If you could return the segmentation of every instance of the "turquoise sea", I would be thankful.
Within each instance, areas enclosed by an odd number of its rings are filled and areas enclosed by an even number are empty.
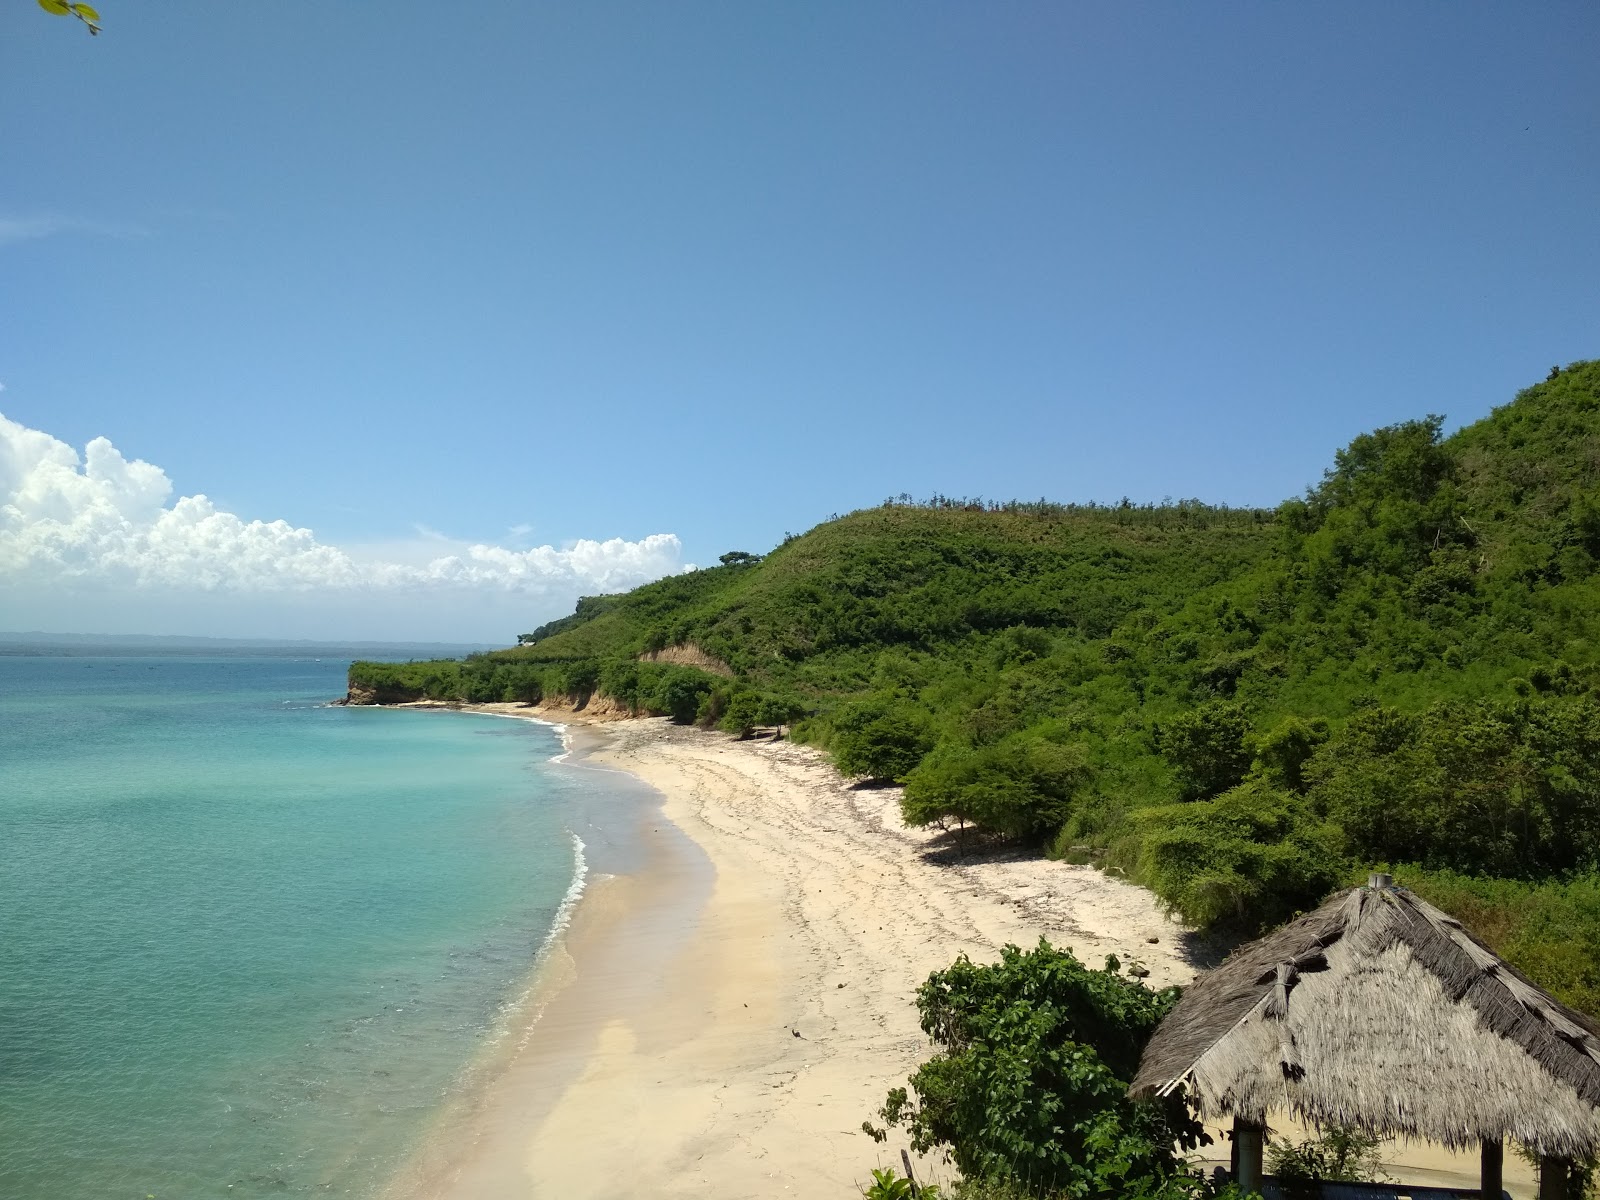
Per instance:
[[[0,657],[0,1195],[9,1199],[374,1195],[452,1099],[469,1090],[495,1042],[515,1020],[536,961],[586,868],[627,869],[630,829],[651,795],[626,777],[551,763],[563,747],[553,727],[468,714],[327,707],[344,689],[344,659]]]

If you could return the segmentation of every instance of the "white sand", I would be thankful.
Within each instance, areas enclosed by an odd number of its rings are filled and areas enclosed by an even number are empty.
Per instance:
[[[635,876],[597,881],[584,898],[543,987],[551,994],[479,1103],[396,1184],[395,1196],[487,1200],[662,1196],[714,1200],[761,1196],[850,1197],[876,1166],[898,1164],[901,1136],[880,1147],[860,1126],[931,1050],[917,1023],[912,997],[921,981],[962,952],[989,961],[1006,942],[1030,947],[1042,934],[1097,967],[1107,953],[1148,967],[1150,986],[1187,982],[1211,952],[1163,914],[1151,893],[1093,870],[1020,854],[960,858],[950,836],[901,827],[896,789],[854,790],[814,751],[785,742],[741,742],[652,719],[587,725],[599,746],[587,763],[624,768],[662,792],[664,822],[652,822],[649,861]],[[1475,1157],[1440,1163],[1437,1150],[1396,1153],[1396,1162],[1445,1167],[1437,1182],[1474,1182]],[[1507,1154],[1507,1185],[1523,1196],[1521,1164]],[[948,1165],[919,1163],[919,1174],[947,1180]],[[525,716],[530,710],[497,705],[484,708]],[[1391,1173],[1411,1180],[1417,1173],[1397,1165]]]
[[[1154,986],[1190,978],[1183,931],[1163,915],[1148,892],[1087,869],[1019,855],[961,861],[936,835],[902,829],[894,789],[853,791],[816,752],[787,743],[742,742],[653,719],[591,726],[602,746],[589,763],[614,765],[642,777],[666,797],[662,815],[693,841],[678,846],[664,830],[647,866],[635,876],[596,883],[580,904],[549,985],[554,993],[475,1111],[399,1183],[396,1195],[498,1200],[515,1197],[849,1197],[878,1165],[897,1164],[903,1137],[878,1146],[860,1127],[930,1052],[911,1003],[918,984],[961,952],[988,961],[1007,941],[1030,947],[1043,934],[1098,967],[1107,953],[1146,963]],[[948,1167],[932,1162],[923,1169],[948,1178]]]

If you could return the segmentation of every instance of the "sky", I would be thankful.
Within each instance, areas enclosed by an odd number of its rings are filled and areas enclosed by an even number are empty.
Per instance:
[[[827,518],[899,494],[1272,505],[1316,482],[1337,448],[1364,430],[1438,411],[1452,428],[1479,418],[1557,365],[1600,354],[1600,7],[1590,3],[942,3],[287,3],[101,2],[102,35],[14,0],[0,20],[0,629],[505,642],[590,595],[774,544]]]

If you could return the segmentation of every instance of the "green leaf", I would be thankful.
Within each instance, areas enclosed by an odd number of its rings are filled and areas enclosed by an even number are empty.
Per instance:
[[[87,4],[81,3],[71,5],[73,10],[79,17],[92,22],[98,22],[101,18],[97,10]]]
[[[39,6],[47,12],[57,15],[71,15],[71,5],[64,0],[38,0]]]

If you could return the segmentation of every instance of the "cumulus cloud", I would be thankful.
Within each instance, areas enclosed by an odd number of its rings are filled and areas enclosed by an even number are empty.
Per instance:
[[[141,460],[128,461],[107,438],[94,438],[80,456],[68,443],[0,416],[0,583],[19,587],[102,586],[193,593],[275,594],[452,593],[487,592],[568,600],[579,594],[623,590],[682,569],[680,539],[665,532],[634,541],[615,539],[521,549],[475,544],[421,563],[360,560],[339,547],[319,542],[312,530],[277,521],[248,520],[217,508],[204,494],[171,499],[174,488],[163,469]]]

